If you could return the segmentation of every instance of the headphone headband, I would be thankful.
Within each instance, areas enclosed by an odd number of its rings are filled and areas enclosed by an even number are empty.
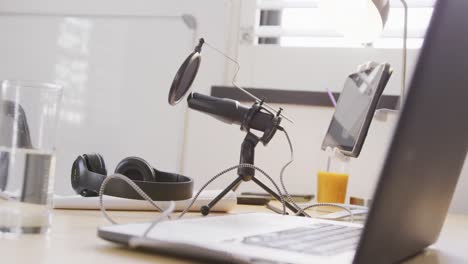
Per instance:
[[[193,194],[193,180],[183,175],[184,181],[178,182],[162,182],[132,181],[140,188],[153,200],[157,201],[186,200],[191,198]],[[112,196],[116,196],[131,199],[144,200],[131,186],[121,179],[116,178],[110,181],[107,185],[104,194]]]
[[[191,198],[193,194],[193,180],[189,177],[177,174],[159,171],[151,167],[157,176],[155,181],[132,180],[138,186],[153,200],[158,201],[167,201],[186,200]],[[95,172],[91,171],[83,155],[77,157],[72,166],[71,181],[73,189],[79,194],[86,197],[91,196],[97,196],[104,180],[106,176]],[[129,185],[125,181],[116,178],[109,182],[106,187],[104,194],[124,198],[142,200],[144,199]]]

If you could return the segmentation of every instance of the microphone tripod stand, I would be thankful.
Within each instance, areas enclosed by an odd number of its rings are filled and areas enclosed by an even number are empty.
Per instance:
[[[249,110],[241,125],[241,130],[248,132],[242,143],[241,147],[240,164],[249,164],[254,165],[255,148],[260,141],[265,145],[271,140],[279,127],[281,120],[280,114],[281,108],[276,116],[272,114],[271,123],[264,127],[264,133],[261,138],[250,131],[251,124],[256,121],[257,115],[263,110],[268,111],[263,106],[263,101],[259,102],[256,102]],[[239,167],[237,171],[238,177],[233,181],[219,194],[207,205],[202,206],[200,211],[204,216],[208,215],[213,207],[231,190],[235,190],[243,181],[245,182],[252,181],[280,202],[282,198],[274,191],[267,186],[255,176],[255,169],[248,167]],[[285,206],[296,214],[299,212],[297,208],[284,199]],[[304,214],[302,213],[298,215],[304,216]]]

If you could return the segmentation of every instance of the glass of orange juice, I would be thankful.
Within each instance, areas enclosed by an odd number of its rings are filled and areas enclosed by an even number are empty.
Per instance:
[[[349,158],[345,156],[341,153],[335,150],[333,151],[326,151],[327,156],[327,160],[326,165],[324,169],[319,171],[317,175],[317,202],[322,203],[344,203],[346,199],[347,188],[349,176],[348,170]]]

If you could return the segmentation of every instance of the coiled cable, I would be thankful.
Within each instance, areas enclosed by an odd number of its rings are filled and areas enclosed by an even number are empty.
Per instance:
[[[233,170],[240,168],[251,168],[257,170],[263,175],[272,183],[279,195],[282,206],[282,214],[286,215],[286,207],[284,197],[299,211],[295,214],[297,215],[303,214],[307,217],[312,217],[304,211],[316,207],[328,206],[341,208],[349,213],[351,221],[352,223],[354,220],[353,211],[345,205],[332,203],[318,203],[307,206],[303,208],[298,205],[292,198],[287,189],[284,182],[284,173],[287,168],[294,160],[294,151],[292,142],[287,131],[282,127],[278,128],[284,133],[288,143],[290,151],[290,159],[282,168],[280,172],[280,183],[283,190],[282,192],[271,176],[269,176],[263,169],[251,164],[239,164],[228,168],[218,173],[205,183],[195,195],[188,206],[180,213],[177,219],[181,219],[191,208],[198,198],[202,191],[214,181],[223,175]],[[168,206],[164,211],[137,185],[132,180],[125,176],[120,174],[114,174],[106,177],[101,185],[99,192],[99,196],[100,210],[106,219],[113,224],[118,224],[108,215],[103,202],[103,197],[106,185],[113,179],[119,179],[124,181],[128,184],[142,197],[162,213],[158,216],[145,231],[142,236],[146,237],[149,232],[160,222],[165,218],[171,219],[170,215],[175,211],[175,204],[172,200]]]
[[[250,168],[254,169],[258,171],[268,179],[273,185],[276,189],[280,196],[283,209],[283,214],[286,214],[286,208],[282,193],[280,189],[271,176],[269,176],[266,172],[252,164],[239,164],[226,169],[220,172],[209,180],[208,182],[204,184],[194,197],[191,202],[182,212],[178,217],[178,219],[182,218],[190,209],[193,205],[200,194],[205,188],[215,180],[228,172],[238,168]]]
[[[105,189],[107,185],[111,180],[116,179],[120,179],[124,181],[132,187],[136,192],[157,209],[162,212],[150,225],[145,231],[142,236],[146,237],[149,232],[160,222],[165,218],[171,219],[170,214],[174,212],[175,208],[175,204],[172,200],[168,207],[164,211],[138,186],[132,180],[125,176],[120,174],[114,174],[106,177],[101,185],[99,192],[99,196],[100,210],[106,219],[113,224],[118,224],[108,214],[105,208],[103,201],[103,197]],[[286,208],[285,204],[281,190],[271,177],[266,172],[252,164],[238,164],[222,171],[217,174],[204,184],[200,190],[196,194],[192,199],[190,203],[180,214],[177,218],[178,219],[182,218],[190,209],[198,198],[202,191],[210,184],[215,180],[225,174],[235,169],[245,167],[254,169],[258,171],[268,179],[273,185],[276,189],[280,196],[283,209],[283,215],[287,214],[286,213]]]
[[[280,172],[280,183],[285,194],[288,202],[292,203],[294,205],[293,206],[299,211],[295,214],[298,215],[302,214],[308,217],[311,217],[293,200],[286,187],[284,181],[284,173],[288,166],[293,162],[294,162],[294,151],[291,139],[290,139],[289,135],[286,130],[282,127],[278,129],[280,130],[284,133],[288,143],[290,151],[290,159],[282,168]]]
[[[349,214],[350,218],[350,222],[354,222],[354,215],[351,209],[346,206],[347,205],[332,203],[314,203],[316,204],[309,205],[303,208],[302,209],[302,210],[306,210],[311,209],[317,207],[326,207],[324,206],[335,207],[340,208],[344,210]],[[319,218],[321,217],[316,217]],[[296,215],[298,215],[297,213]]]
[[[303,208],[298,205],[292,198],[287,189],[284,182],[284,172],[289,165],[294,161],[294,151],[292,142],[287,131],[283,127],[279,127],[279,130],[283,132],[287,140],[289,146],[290,152],[290,159],[282,168],[280,174],[280,181],[283,191],[285,194],[288,202],[292,203],[298,211],[296,215],[304,214],[306,217],[312,217],[304,211],[312,208],[328,206],[333,207],[337,207],[347,211],[350,216],[351,222],[354,222],[354,216],[352,211],[349,207],[344,204],[328,203],[318,203],[307,206]]]
[[[99,195],[100,210],[106,219],[113,224],[117,224],[117,222],[112,219],[108,214],[105,208],[103,201],[103,197],[105,189],[107,185],[111,180],[115,179],[119,179],[124,181],[128,184],[142,197],[152,205],[160,211],[163,212],[163,211],[145,192],[135,183],[132,180],[125,176],[121,174],[114,174],[106,177],[100,186]]]

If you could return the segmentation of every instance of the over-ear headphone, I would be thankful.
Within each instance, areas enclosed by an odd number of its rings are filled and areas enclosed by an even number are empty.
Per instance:
[[[159,171],[150,166],[145,160],[137,157],[128,157],[121,161],[115,169],[115,173],[124,175],[136,183],[152,200],[159,201],[183,200],[190,199],[193,194],[193,181],[191,178],[177,174]],[[99,154],[93,153],[91,154],[84,154],[77,157],[72,166],[71,175],[71,183],[74,190],[79,194],[85,197],[98,196],[100,188],[107,174],[107,172],[103,157]],[[104,193],[108,195],[131,199],[143,199],[134,189],[123,180],[117,178],[108,182]]]

